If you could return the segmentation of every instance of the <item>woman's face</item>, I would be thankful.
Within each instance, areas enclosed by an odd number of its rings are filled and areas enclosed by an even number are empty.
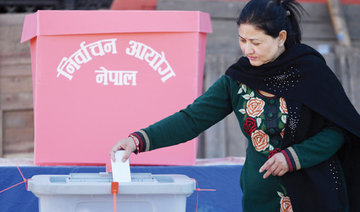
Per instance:
[[[264,31],[257,28],[253,25],[249,24],[241,24],[238,29],[239,33],[239,44],[242,51],[249,60],[252,66],[259,66],[273,61],[280,55],[285,51],[284,43],[286,38],[286,31],[282,30],[277,38],[274,38],[264,33]]]

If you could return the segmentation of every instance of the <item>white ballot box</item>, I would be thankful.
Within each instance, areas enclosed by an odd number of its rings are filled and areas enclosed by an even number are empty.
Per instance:
[[[114,201],[111,192],[111,182],[113,181],[111,173],[72,173],[68,175],[35,175],[28,182],[28,190],[34,193],[39,199],[39,212],[98,212],[113,211]],[[116,197],[117,211],[146,212],[186,212],[186,198],[191,195],[196,188],[196,181],[184,175],[153,175],[149,173],[131,173],[131,182],[127,182],[119,183],[119,192]]]

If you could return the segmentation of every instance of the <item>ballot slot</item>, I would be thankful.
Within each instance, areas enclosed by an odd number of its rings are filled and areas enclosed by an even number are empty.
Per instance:
[[[67,176],[54,176],[49,178],[50,183],[61,183],[82,182],[111,182],[113,181],[113,177],[111,172],[102,172],[98,173],[71,173]],[[157,182],[161,183],[168,182],[173,182],[173,179],[169,177],[161,176],[154,176],[150,173],[131,173],[131,182]]]

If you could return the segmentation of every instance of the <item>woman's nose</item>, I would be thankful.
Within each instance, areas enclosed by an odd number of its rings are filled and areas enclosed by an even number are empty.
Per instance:
[[[244,48],[245,52],[244,51],[245,55],[252,54],[253,53],[253,49],[251,45],[247,43],[246,45],[245,43],[245,50]]]

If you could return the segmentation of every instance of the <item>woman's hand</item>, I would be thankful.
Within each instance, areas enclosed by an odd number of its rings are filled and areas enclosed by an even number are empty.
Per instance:
[[[122,139],[116,142],[116,143],[111,149],[110,155],[112,161],[115,161],[115,152],[119,150],[125,150],[122,160],[124,162],[130,157],[131,153],[135,151],[136,150],[136,146],[134,141],[133,138],[127,137],[129,138]],[[138,142],[137,139],[136,142]]]
[[[259,173],[261,173],[266,170],[267,170],[263,177],[265,179],[272,174],[274,176],[282,176],[287,172],[289,171],[289,167],[285,157],[282,153],[278,153],[274,155],[264,163],[264,165],[260,168]]]

